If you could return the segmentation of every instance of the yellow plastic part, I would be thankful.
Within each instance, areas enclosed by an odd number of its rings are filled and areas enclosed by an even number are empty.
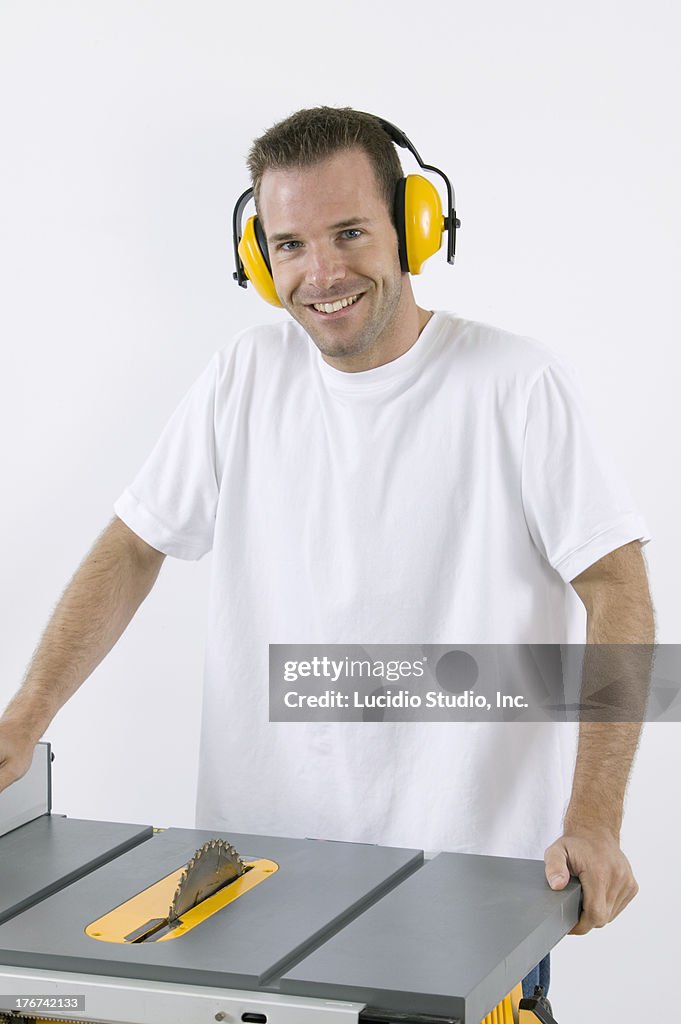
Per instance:
[[[185,866],[181,867],[85,927],[85,932],[89,937],[102,941],[126,944],[126,938],[151,920],[166,918],[176,889]],[[245,863],[247,870],[235,880],[184,914],[176,927],[155,941],[161,942],[175,939],[185,934],[218,911],[270,877],[279,868],[277,863],[266,858]]]
[[[519,1002],[522,997],[522,985],[519,983],[483,1020],[480,1024],[517,1024],[518,1020],[518,1006]]]
[[[522,983],[519,982],[515,987],[510,994],[513,1014],[513,1022],[519,1022],[519,1005],[520,1001],[523,997]]]
[[[405,227],[406,249],[410,274],[420,274],[424,262],[440,249],[444,228],[444,220],[440,196],[432,182],[420,175],[409,175],[406,179],[404,202],[405,206]]]
[[[274,285],[273,279],[259,245],[255,231],[255,216],[248,218],[243,234],[238,246],[238,252],[244,267],[246,275],[260,296],[271,305],[278,307],[282,307]]]

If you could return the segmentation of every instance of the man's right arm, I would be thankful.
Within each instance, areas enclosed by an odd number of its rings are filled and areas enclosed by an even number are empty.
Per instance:
[[[0,791],[23,775],[30,765],[35,745],[57,712],[87,678],[116,643],[156,580],[165,556],[142,540],[119,519],[115,517],[100,536],[65,590],[46,628],[30,664],[21,687],[0,718]]]

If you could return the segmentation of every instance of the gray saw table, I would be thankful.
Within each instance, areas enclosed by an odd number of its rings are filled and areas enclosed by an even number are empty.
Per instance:
[[[70,1019],[127,1024],[210,1024],[213,1020],[259,1024],[331,1024],[335,1021],[478,1024],[535,964],[571,929],[579,917],[580,887],[573,879],[562,893],[549,890],[541,861],[444,853],[426,859],[422,851],[355,844],[170,828],[156,833],[150,826],[76,820],[49,813],[49,748],[40,743],[30,774],[0,797],[0,1014],[17,1010],[16,998],[29,995],[53,999],[41,1009],[21,1010],[22,1019]],[[278,864],[277,872],[174,941],[129,943],[100,942],[84,932],[88,925],[189,860],[196,848],[211,838],[227,838],[246,860],[266,858]],[[57,1000],[83,995],[85,1010],[74,1013]],[[24,792],[26,813],[16,812]]]

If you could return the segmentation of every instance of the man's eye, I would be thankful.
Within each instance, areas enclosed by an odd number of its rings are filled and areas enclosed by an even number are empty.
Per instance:
[[[345,229],[343,232],[344,235],[351,235],[354,237],[359,237],[363,232],[359,229]]]
[[[287,252],[294,250],[287,248],[290,246],[299,246],[301,243],[298,241],[294,240],[292,241],[284,242],[278,247],[283,251]]]

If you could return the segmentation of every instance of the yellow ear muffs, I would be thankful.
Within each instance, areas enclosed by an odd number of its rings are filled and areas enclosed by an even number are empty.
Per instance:
[[[260,296],[271,305],[278,307],[282,306],[275,288],[271,271],[264,232],[255,216],[251,216],[246,223],[243,234],[238,246],[238,253],[243,265],[246,275]]]
[[[422,175],[410,175],[398,181],[395,197],[395,219],[398,239],[401,270],[413,274],[420,274],[424,262],[441,247],[445,225],[439,193],[433,184]],[[247,277],[261,297],[270,304],[278,308],[282,307],[274,285],[264,232],[256,216],[251,216],[246,224],[237,250]]]
[[[395,218],[398,237],[402,271],[420,275],[424,262],[440,248],[445,225],[439,193],[433,184],[422,175],[410,175],[398,182],[395,200]]]

